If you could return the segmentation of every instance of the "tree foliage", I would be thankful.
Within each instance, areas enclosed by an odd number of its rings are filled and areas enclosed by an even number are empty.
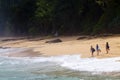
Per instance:
[[[7,34],[26,35],[32,34],[37,35],[39,34],[44,35],[53,34],[57,32],[60,34],[75,34],[82,33],[86,34],[99,33],[120,33],[120,4],[120,0],[1,0],[0,3],[0,34],[6,33]]]

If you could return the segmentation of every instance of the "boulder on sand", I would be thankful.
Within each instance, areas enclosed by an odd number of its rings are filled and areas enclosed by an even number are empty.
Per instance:
[[[55,39],[53,40],[47,41],[44,43],[58,43],[63,41],[60,39]]]
[[[77,38],[77,40],[86,39],[88,39],[88,36],[81,36]]]

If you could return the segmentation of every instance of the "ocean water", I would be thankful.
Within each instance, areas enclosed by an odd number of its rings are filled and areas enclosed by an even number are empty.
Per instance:
[[[120,80],[120,57],[103,59],[89,58],[80,58],[80,55],[66,55],[60,56],[42,57],[31,57],[33,58],[25,57],[12,57],[2,56],[2,54],[8,54],[11,52],[17,51],[21,51],[21,49],[17,49],[15,48],[13,49],[0,49],[0,55],[1,53],[0,60],[0,80]]]

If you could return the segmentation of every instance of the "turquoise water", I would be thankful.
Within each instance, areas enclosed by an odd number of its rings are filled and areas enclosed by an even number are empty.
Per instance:
[[[72,59],[75,57],[66,56],[54,57],[44,57],[28,58],[21,58],[1,56],[0,59],[0,80],[120,80],[120,76],[116,74],[120,74],[118,73],[120,72],[114,73],[113,77],[112,75],[103,74],[102,72],[98,72],[98,71],[96,72],[84,71],[76,69],[77,70],[73,69],[72,69],[62,66],[61,63],[62,65],[65,59],[69,61],[69,58]],[[3,50],[4,53],[10,50],[8,50],[5,52],[5,50]],[[107,72],[108,74],[112,72]],[[71,63],[69,63],[69,64],[73,63],[70,61]],[[2,53],[2,49],[1,52]],[[12,51],[14,51],[13,49]]]

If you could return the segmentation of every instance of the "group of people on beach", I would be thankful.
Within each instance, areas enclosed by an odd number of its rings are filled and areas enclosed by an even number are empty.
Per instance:
[[[91,56],[94,57],[94,53],[95,51],[97,52],[97,56],[99,56],[99,54],[101,51],[101,50],[98,44],[96,44],[96,51],[95,49],[95,47],[94,49],[92,45],[90,49],[91,51]],[[108,42],[107,41],[105,46],[106,50],[106,54],[108,54],[110,49],[110,47]]]

